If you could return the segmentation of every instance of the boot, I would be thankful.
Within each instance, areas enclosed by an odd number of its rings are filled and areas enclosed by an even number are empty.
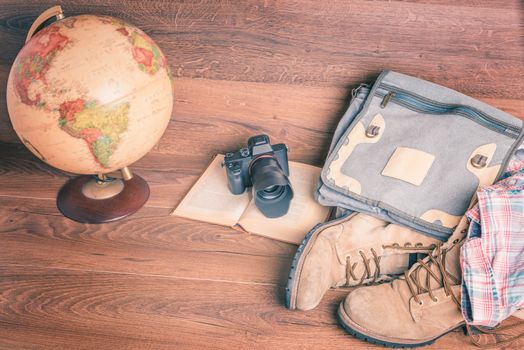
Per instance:
[[[411,267],[401,278],[386,284],[361,288],[350,293],[340,305],[338,312],[339,320],[346,331],[356,337],[372,343],[390,347],[414,347],[431,344],[438,338],[465,324],[460,308],[460,287],[461,280],[460,259],[460,248],[464,242],[467,225],[465,216],[451,237],[445,244],[437,246],[428,256]]]
[[[384,221],[362,213],[352,213],[341,218],[316,226],[308,233],[296,252],[291,269],[286,290],[286,306],[290,309],[310,310],[317,306],[328,289],[343,286],[347,287],[389,281],[404,271],[417,260],[417,255],[422,253],[427,254],[440,242],[434,239],[410,229]]]

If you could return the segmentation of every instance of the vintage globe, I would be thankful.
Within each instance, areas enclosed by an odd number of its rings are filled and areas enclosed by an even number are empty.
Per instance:
[[[138,28],[113,17],[90,15],[80,15],[61,19],[39,31],[25,44],[13,63],[7,86],[7,105],[12,124],[21,141],[41,160],[59,169],[78,174],[104,174],[123,168],[141,158],[156,144],[166,128],[171,116],[174,96],[171,76],[165,56],[152,39]]]
[[[64,215],[79,222],[98,223],[118,220],[137,211],[149,199],[149,188],[145,180],[131,172],[127,166],[144,156],[159,140],[166,128],[171,116],[174,99],[172,80],[166,58],[154,41],[141,30],[116,18],[104,16],[84,15],[65,18],[60,6],[55,6],[41,13],[30,28],[26,42],[12,65],[7,85],[7,107],[14,129],[27,148],[43,161],[57,168],[81,175],[68,180],[57,194],[57,207]],[[54,17],[57,21],[38,31],[40,27]]]

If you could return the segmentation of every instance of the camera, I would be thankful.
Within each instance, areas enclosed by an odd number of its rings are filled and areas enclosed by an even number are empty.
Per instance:
[[[247,147],[241,149],[237,152],[230,152],[225,154],[224,165],[226,169],[229,189],[232,193],[238,195],[244,193],[247,187],[252,187],[256,206],[266,217],[273,218],[279,217],[285,215],[288,211],[292,197],[293,199],[293,191],[289,179],[289,169],[287,153],[288,149],[285,144],[279,144],[271,145],[268,135],[257,135],[248,139]]]

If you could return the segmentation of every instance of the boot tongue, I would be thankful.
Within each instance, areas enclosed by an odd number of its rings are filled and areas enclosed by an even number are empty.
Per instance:
[[[409,262],[410,258],[408,254],[394,254],[396,255],[382,256],[380,262],[380,270],[381,274],[393,275],[397,275],[402,273],[409,268]]]

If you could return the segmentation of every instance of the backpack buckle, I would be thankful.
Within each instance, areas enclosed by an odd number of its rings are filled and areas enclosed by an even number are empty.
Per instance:
[[[487,159],[489,159],[485,156],[480,154],[476,154],[471,160],[471,163],[473,167],[478,168],[484,168],[487,164]]]
[[[367,137],[372,138],[378,136],[380,131],[380,126],[372,125],[370,125],[366,130],[366,135]]]

